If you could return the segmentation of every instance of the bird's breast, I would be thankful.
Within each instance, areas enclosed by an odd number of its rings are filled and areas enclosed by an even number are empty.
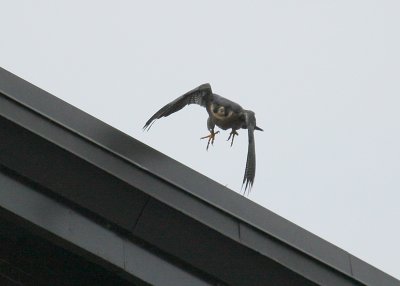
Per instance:
[[[235,129],[239,129],[241,125],[238,115],[232,111],[231,111],[225,116],[221,116],[217,114],[213,116],[213,120],[217,126],[224,130],[232,128]]]

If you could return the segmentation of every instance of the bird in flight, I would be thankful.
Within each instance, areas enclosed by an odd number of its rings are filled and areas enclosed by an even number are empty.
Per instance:
[[[213,145],[216,135],[219,131],[214,132],[215,125],[224,130],[231,129],[229,136],[227,141],[231,140],[231,147],[233,143],[235,136],[238,135],[237,130],[244,129],[248,129],[248,150],[246,166],[242,186],[245,186],[244,193],[249,192],[254,182],[256,166],[255,146],[254,135],[254,130],[264,131],[256,125],[255,112],[243,109],[240,105],[212,92],[210,84],[206,83],[186,93],[163,107],[152,116],[145,124],[143,130],[149,130],[154,122],[158,119],[168,116],[180,110],[187,105],[193,104],[197,104],[206,108],[209,116],[207,122],[207,127],[210,134],[200,139],[208,139],[206,150],[208,150],[210,143]]]

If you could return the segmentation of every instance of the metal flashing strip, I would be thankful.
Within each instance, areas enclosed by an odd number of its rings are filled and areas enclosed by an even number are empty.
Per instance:
[[[358,272],[352,273],[352,265],[356,260],[348,253],[254,203],[246,199],[151,148],[34,86],[0,68],[0,115],[93,165],[145,194],[158,200],[245,246],[270,257],[303,275],[310,277],[316,273],[308,273],[302,262],[308,261],[324,274],[319,279],[333,275],[338,275],[345,279],[361,281],[369,286],[370,276]],[[275,252],[265,247],[269,241],[276,241],[283,251]],[[398,281],[388,275],[384,274],[386,285],[399,285]],[[288,256],[282,255],[286,251],[299,258],[298,262]],[[382,271],[371,268],[370,271],[382,276]],[[149,175],[151,180],[145,179]]]

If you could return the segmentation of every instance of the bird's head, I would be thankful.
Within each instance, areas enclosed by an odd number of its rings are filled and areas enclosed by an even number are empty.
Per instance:
[[[251,123],[253,124],[250,124],[254,126],[254,130],[263,131],[265,131],[264,130],[256,125],[256,121],[255,114],[253,111],[249,110],[244,110],[244,117],[241,119],[246,120],[246,124],[244,128],[248,128],[248,126],[247,124]]]
[[[215,114],[222,117],[223,116],[225,116],[225,108],[224,106],[220,106],[216,105],[213,110],[214,114]]]
[[[229,117],[232,113],[232,111],[228,108],[224,106],[220,105],[213,105],[212,107],[212,111],[215,117],[221,119],[223,119]]]

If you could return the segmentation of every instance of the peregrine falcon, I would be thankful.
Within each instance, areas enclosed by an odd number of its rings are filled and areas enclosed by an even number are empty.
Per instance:
[[[255,149],[254,134],[254,130],[264,131],[256,125],[255,112],[248,110],[244,110],[240,105],[212,92],[210,84],[206,83],[186,93],[163,107],[152,116],[146,123],[142,129],[149,130],[154,122],[158,119],[165,117],[180,110],[187,105],[192,104],[197,104],[206,108],[209,116],[207,122],[207,127],[210,134],[200,139],[208,139],[206,150],[208,150],[210,143],[213,145],[215,139],[215,135],[219,133],[214,131],[215,125],[224,130],[231,129],[227,142],[231,139],[231,147],[233,143],[235,136],[238,135],[237,130],[242,128],[248,130],[248,150],[246,166],[242,186],[245,185],[244,193],[250,190],[254,182],[256,166]]]

